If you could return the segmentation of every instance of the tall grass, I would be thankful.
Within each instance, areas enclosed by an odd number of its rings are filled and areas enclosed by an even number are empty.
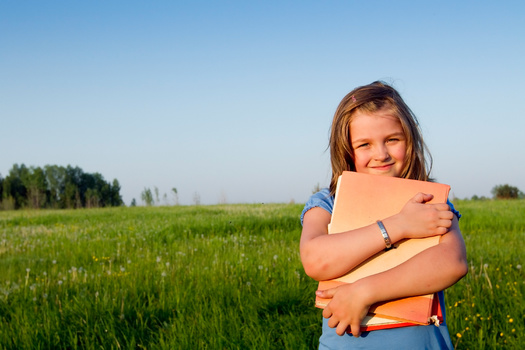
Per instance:
[[[0,212],[0,349],[192,349],[196,348],[221,349],[309,349],[317,347],[321,320],[320,311],[313,307],[313,293],[317,284],[304,275],[297,252],[300,233],[299,215],[303,205],[236,205],[93,209],[89,210]],[[454,203],[464,216],[460,221],[467,245],[470,264],[470,274],[447,292],[447,315],[451,335],[458,348],[472,349],[505,347],[518,349],[524,347],[523,271],[524,201],[499,201],[475,202],[468,201]]]
[[[315,342],[317,324],[300,315],[312,314],[311,301],[311,282],[304,276],[299,262],[297,244],[300,233],[298,218],[301,207],[285,205],[230,205],[226,206],[153,208],[118,208],[98,210],[12,212],[1,214],[0,263],[0,348],[32,349],[79,348],[93,349],[166,348],[307,348]]]
[[[470,268],[468,275],[453,287],[447,290],[448,311],[451,315],[448,320],[451,336],[459,349],[494,349],[498,348],[515,349],[525,349],[525,303],[524,299],[525,284],[522,266],[524,261],[525,219],[525,200],[500,200],[498,201],[459,201],[455,204],[460,210],[463,216],[460,225],[465,239]]]

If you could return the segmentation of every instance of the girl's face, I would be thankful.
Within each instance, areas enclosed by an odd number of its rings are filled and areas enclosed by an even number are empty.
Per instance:
[[[388,176],[399,177],[405,165],[406,145],[406,138],[399,120],[387,107],[378,111],[371,113],[356,111],[350,124],[350,133],[352,145],[354,153],[356,172]]]

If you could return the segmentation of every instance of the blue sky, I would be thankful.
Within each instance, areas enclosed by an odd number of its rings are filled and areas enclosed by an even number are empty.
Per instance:
[[[452,1],[430,2],[400,1],[4,1],[0,5],[0,174],[5,177],[15,163],[41,167],[47,164],[80,166],[85,172],[100,172],[108,182],[118,178],[124,202],[139,201],[142,189],[158,187],[161,196],[176,186],[181,204],[191,204],[197,192],[202,204],[306,201],[315,185],[328,185],[330,173],[327,143],[329,126],[337,104],[350,89],[380,79],[394,84],[418,117],[434,160],[433,174],[438,181],[451,184],[453,195],[460,198],[489,194],[494,185],[508,183],[525,191],[524,108],[525,3],[521,1]]]

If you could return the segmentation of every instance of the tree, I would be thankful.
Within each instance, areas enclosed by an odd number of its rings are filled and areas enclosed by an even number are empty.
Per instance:
[[[4,191],[4,187],[7,187],[7,181],[6,183],[0,174],[0,210],[14,210],[15,206],[14,199],[8,192]]]
[[[99,198],[98,191],[95,189],[89,188],[86,190],[85,197],[85,207],[88,208],[95,208],[99,207]]]
[[[159,194],[159,190],[155,185],[154,189],[155,195],[155,202],[157,205],[160,204]]]
[[[172,192],[174,196],[174,201],[175,205],[178,205],[179,204],[178,197],[178,192],[176,188],[174,188],[176,187],[172,188]]]
[[[151,189],[147,188],[144,188],[144,190],[141,195],[141,198],[144,203],[148,206],[152,206],[154,202],[153,195]]]
[[[47,197],[49,207],[54,208],[64,208],[64,202],[65,184],[66,170],[64,167],[53,165],[46,165],[44,168],[46,179],[48,196]]]
[[[19,165],[15,163],[9,173],[4,180],[3,185],[3,200],[5,199],[7,204],[8,202],[11,209],[16,209],[23,208],[27,206],[27,189],[22,179],[27,177],[28,168],[23,164]]]
[[[81,194],[80,196],[82,177],[83,173],[81,169],[77,167],[74,168],[68,165],[65,170],[65,191],[64,204],[66,208],[82,208]]]
[[[194,204],[198,206],[199,204],[200,206],[201,201],[200,194],[197,192],[195,192],[193,196],[193,200]]]
[[[30,167],[23,175],[22,181],[27,189],[27,202],[29,207],[34,209],[38,209],[44,207],[46,203],[46,193],[48,186],[47,187],[46,177],[43,169],[39,167]]]
[[[523,194],[517,187],[508,185],[509,184],[506,184],[502,185],[498,185],[494,187],[491,191],[491,192],[496,199],[513,199],[522,198]]]
[[[227,198],[226,193],[222,190],[220,195],[219,198],[218,203],[221,204],[226,204],[227,202]]]
[[[122,198],[120,194],[120,190],[121,188],[119,183],[117,179],[114,179],[111,187],[110,194],[110,206],[121,206],[124,204]]]
[[[77,202],[77,198],[80,199],[78,187],[73,183],[68,182],[65,187],[63,199],[64,203],[64,207],[70,209],[76,208]]]

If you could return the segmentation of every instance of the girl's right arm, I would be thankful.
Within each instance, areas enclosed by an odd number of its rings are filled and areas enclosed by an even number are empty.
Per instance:
[[[303,216],[303,227],[300,244],[300,255],[306,274],[317,280],[325,280],[340,277],[362,262],[385,248],[385,242],[378,227],[375,223],[365,227],[341,233],[328,235],[328,225],[332,216],[325,210],[318,207],[308,210]],[[393,243],[405,238],[419,238],[445,234],[452,225],[453,214],[447,204],[424,204],[432,199],[432,195],[419,193],[408,202],[399,213],[383,220],[384,224]]]

